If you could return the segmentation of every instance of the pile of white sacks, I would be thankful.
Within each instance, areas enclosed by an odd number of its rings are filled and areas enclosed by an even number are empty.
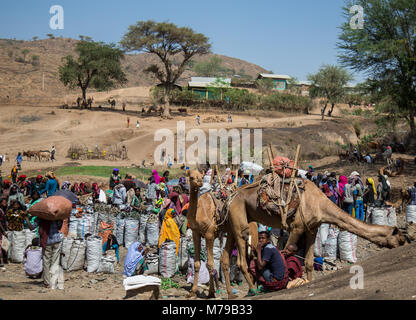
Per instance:
[[[328,261],[334,261],[338,258],[344,261],[347,261],[353,263],[357,262],[357,236],[345,230],[341,231],[336,225],[322,224],[319,228],[315,240],[314,253],[315,257],[321,257]],[[383,207],[369,207],[368,210],[366,222],[372,224],[393,226],[397,226],[397,219],[395,209],[394,207],[385,206]]]
[[[81,218],[74,217],[78,209],[74,209],[69,221],[68,234],[64,239],[62,245],[62,251],[64,255],[61,260],[61,267],[68,272],[85,269],[89,272],[95,272],[114,273],[116,257],[102,254],[103,248],[102,239],[99,235],[101,222],[112,225],[112,233],[116,238],[119,245],[128,248],[133,243],[138,241],[149,247],[157,248],[158,244],[160,228],[158,215],[141,214],[139,218],[135,219],[130,217],[126,218],[120,213],[115,216],[108,212],[96,212],[92,206],[80,206],[84,213]],[[178,253],[176,255],[176,243],[172,241],[167,241],[163,243],[157,252],[150,253],[147,258],[148,269],[145,274],[150,275],[158,274],[166,278],[171,277],[178,271],[188,275],[193,273],[193,260],[188,253],[189,246],[193,244],[192,231],[188,229],[187,235],[180,238]],[[220,240],[216,239],[214,243],[214,265],[218,275],[222,274],[220,267],[220,259],[225,243],[225,238],[220,247]],[[200,272],[200,283],[206,283],[209,276],[207,272]],[[205,239],[202,239],[201,248],[206,254]]]

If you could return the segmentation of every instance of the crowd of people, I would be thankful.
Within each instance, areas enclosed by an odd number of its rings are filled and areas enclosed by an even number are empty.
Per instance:
[[[327,171],[315,174],[314,168],[310,165],[307,171],[302,174],[304,178],[308,179],[314,182],[330,200],[349,214],[362,221],[365,221],[367,208],[373,205],[382,206],[386,201],[390,201],[390,196],[391,184],[386,175],[379,174],[377,178],[377,184],[372,177],[365,178],[365,183],[357,171],[353,171],[349,176],[342,175],[337,177],[336,173]]]
[[[100,202],[123,208],[128,207],[130,211],[141,215],[140,223],[146,223],[145,217],[158,216],[159,224],[159,247],[167,240],[175,241],[178,249],[180,236],[185,236],[189,228],[187,217],[190,187],[184,175],[172,184],[168,169],[161,175],[154,169],[146,184],[138,180],[133,175],[127,174],[122,178],[119,169],[114,168],[109,180],[109,190],[102,190],[97,183],[88,184],[84,182],[72,184],[68,181],[60,182],[52,171],[47,173],[44,178],[41,174],[29,181],[25,175],[16,176],[16,183],[8,180],[2,181],[0,200],[0,241],[7,231],[21,231],[25,229],[33,230],[37,236],[25,252],[25,270],[28,276],[38,278],[43,274],[43,280],[46,287],[50,286],[51,272],[58,264],[61,252],[62,232],[63,221],[47,221],[30,215],[26,211],[44,198],[52,196],[59,190],[69,190],[79,197],[90,193],[94,202]],[[313,167],[309,166],[307,171],[299,171],[301,177],[312,181],[333,202],[347,213],[364,222],[367,207],[390,200],[390,183],[386,176],[379,175],[377,183],[370,177],[363,181],[359,173],[355,170],[348,176],[338,176],[333,172],[316,173]],[[302,279],[302,269],[303,261],[299,260],[297,254],[298,248],[292,245],[285,249],[277,241],[282,235],[282,231],[258,224],[259,244],[255,250],[255,257],[250,267],[251,272],[261,284],[270,289],[277,290],[287,287],[291,281]],[[218,194],[218,199],[225,199],[227,195],[223,188],[237,187],[253,183],[255,176],[248,170],[233,171],[228,167],[222,175],[213,168],[207,168],[203,178],[203,184],[199,191],[200,196],[208,191]],[[132,276],[146,271],[146,257],[150,250],[139,236],[138,241],[129,246],[124,263],[124,276]],[[102,250],[104,254],[114,250],[119,263],[119,244],[116,237],[110,232],[104,241]],[[236,266],[236,247],[232,254],[231,264]],[[0,268],[4,268],[5,256],[0,253]],[[235,283],[241,283],[241,275],[234,276]],[[416,196],[416,185],[413,191]]]

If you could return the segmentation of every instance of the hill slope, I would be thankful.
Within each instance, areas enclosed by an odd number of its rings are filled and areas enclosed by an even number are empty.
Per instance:
[[[63,38],[42,40],[31,41],[0,39],[0,102],[8,102],[7,95],[15,102],[23,102],[29,100],[34,103],[48,100],[55,103],[62,103],[62,96],[71,93],[77,93],[77,91],[71,91],[67,89],[58,81],[58,69],[63,57],[75,54],[74,50],[78,40]],[[128,82],[124,87],[152,86],[157,82],[142,71],[149,65],[157,62],[157,58],[149,54],[138,54],[134,55],[128,54],[122,63],[123,67],[127,76]],[[259,72],[268,72],[259,66],[242,60],[220,55],[215,55],[222,59],[224,66],[239,73],[243,73],[255,77]],[[25,58],[26,62],[31,61],[33,55],[39,57],[40,65],[36,67],[29,63],[16,62],[16,59],[23,59],[24,55],[21,51],[25,49],[29,50]],[[195,74],[187,69],[178,83],[183,85]],[[208,59],[215,54],[211,54],[200,57],[195,57],[195,62]],[[43,74],[45,90],[42,91]]]

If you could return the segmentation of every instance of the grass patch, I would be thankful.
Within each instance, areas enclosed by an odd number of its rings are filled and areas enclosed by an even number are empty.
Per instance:
[[[20,122],[27,123],[36,122],[34,121],[39,121],[43,118],[41,116],[33,115],[27,115],[29,116],[25,116],[19,117]]]
[[[108,178],[111,176],[114,166],[66,166],[64,167],[55,168],[54,172],[58,179],[61,176],[79,175],[86,176],[91,176]],[[146,182],[148,177],[150,177],[152,173],[152,169],[145,168],[127,167],[117,167],[120,171],[120,175],[123,179],[127,172],[132,175],[136,176],[137,179],[142,180],[144,176],[145,182]],[[46,172],[51,170],[49,168],[45,170],[41,170],[40,172],[36,170],[26,171],[19,172],[19,174],[25,174],[29,177],[33,177],[39,174],[45,175]],[[173,179],[181,177],[185,175],[184,170],[178,169],[170,169],[170,178]],[[159,175],[161,176],[165,170],[158,170]]]

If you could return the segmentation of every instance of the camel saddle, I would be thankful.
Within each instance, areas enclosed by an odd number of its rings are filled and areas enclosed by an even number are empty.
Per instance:
[[[226,201],[227,195],[221,191],[215,193],[211,191],[209,192],[208,192],[212,199],[214,203],[216,208],[215,215],[215,219],[217,224],[218,224],[223,220],[224,216],[223,212],[224,204],[225,199]]]
[[[270,214],[280,215],[282,211],[281,210],[283,207],[283,211],[287,206],[287,220],[294,216],[300,204],[300,197],[297,191],[296,184],[298,187],[300,192],[303,192],[305,188],[303,179],[295,179],[291,190],[289,190],[290,184],[290,179],[283,179],[277,174],[270,173],[270,174],[263,176],[259,186],[257,201],[258,207],[266,211]],[[289,193],[292,193],[291,198],[289,203],[284,202],[289,198]]]

